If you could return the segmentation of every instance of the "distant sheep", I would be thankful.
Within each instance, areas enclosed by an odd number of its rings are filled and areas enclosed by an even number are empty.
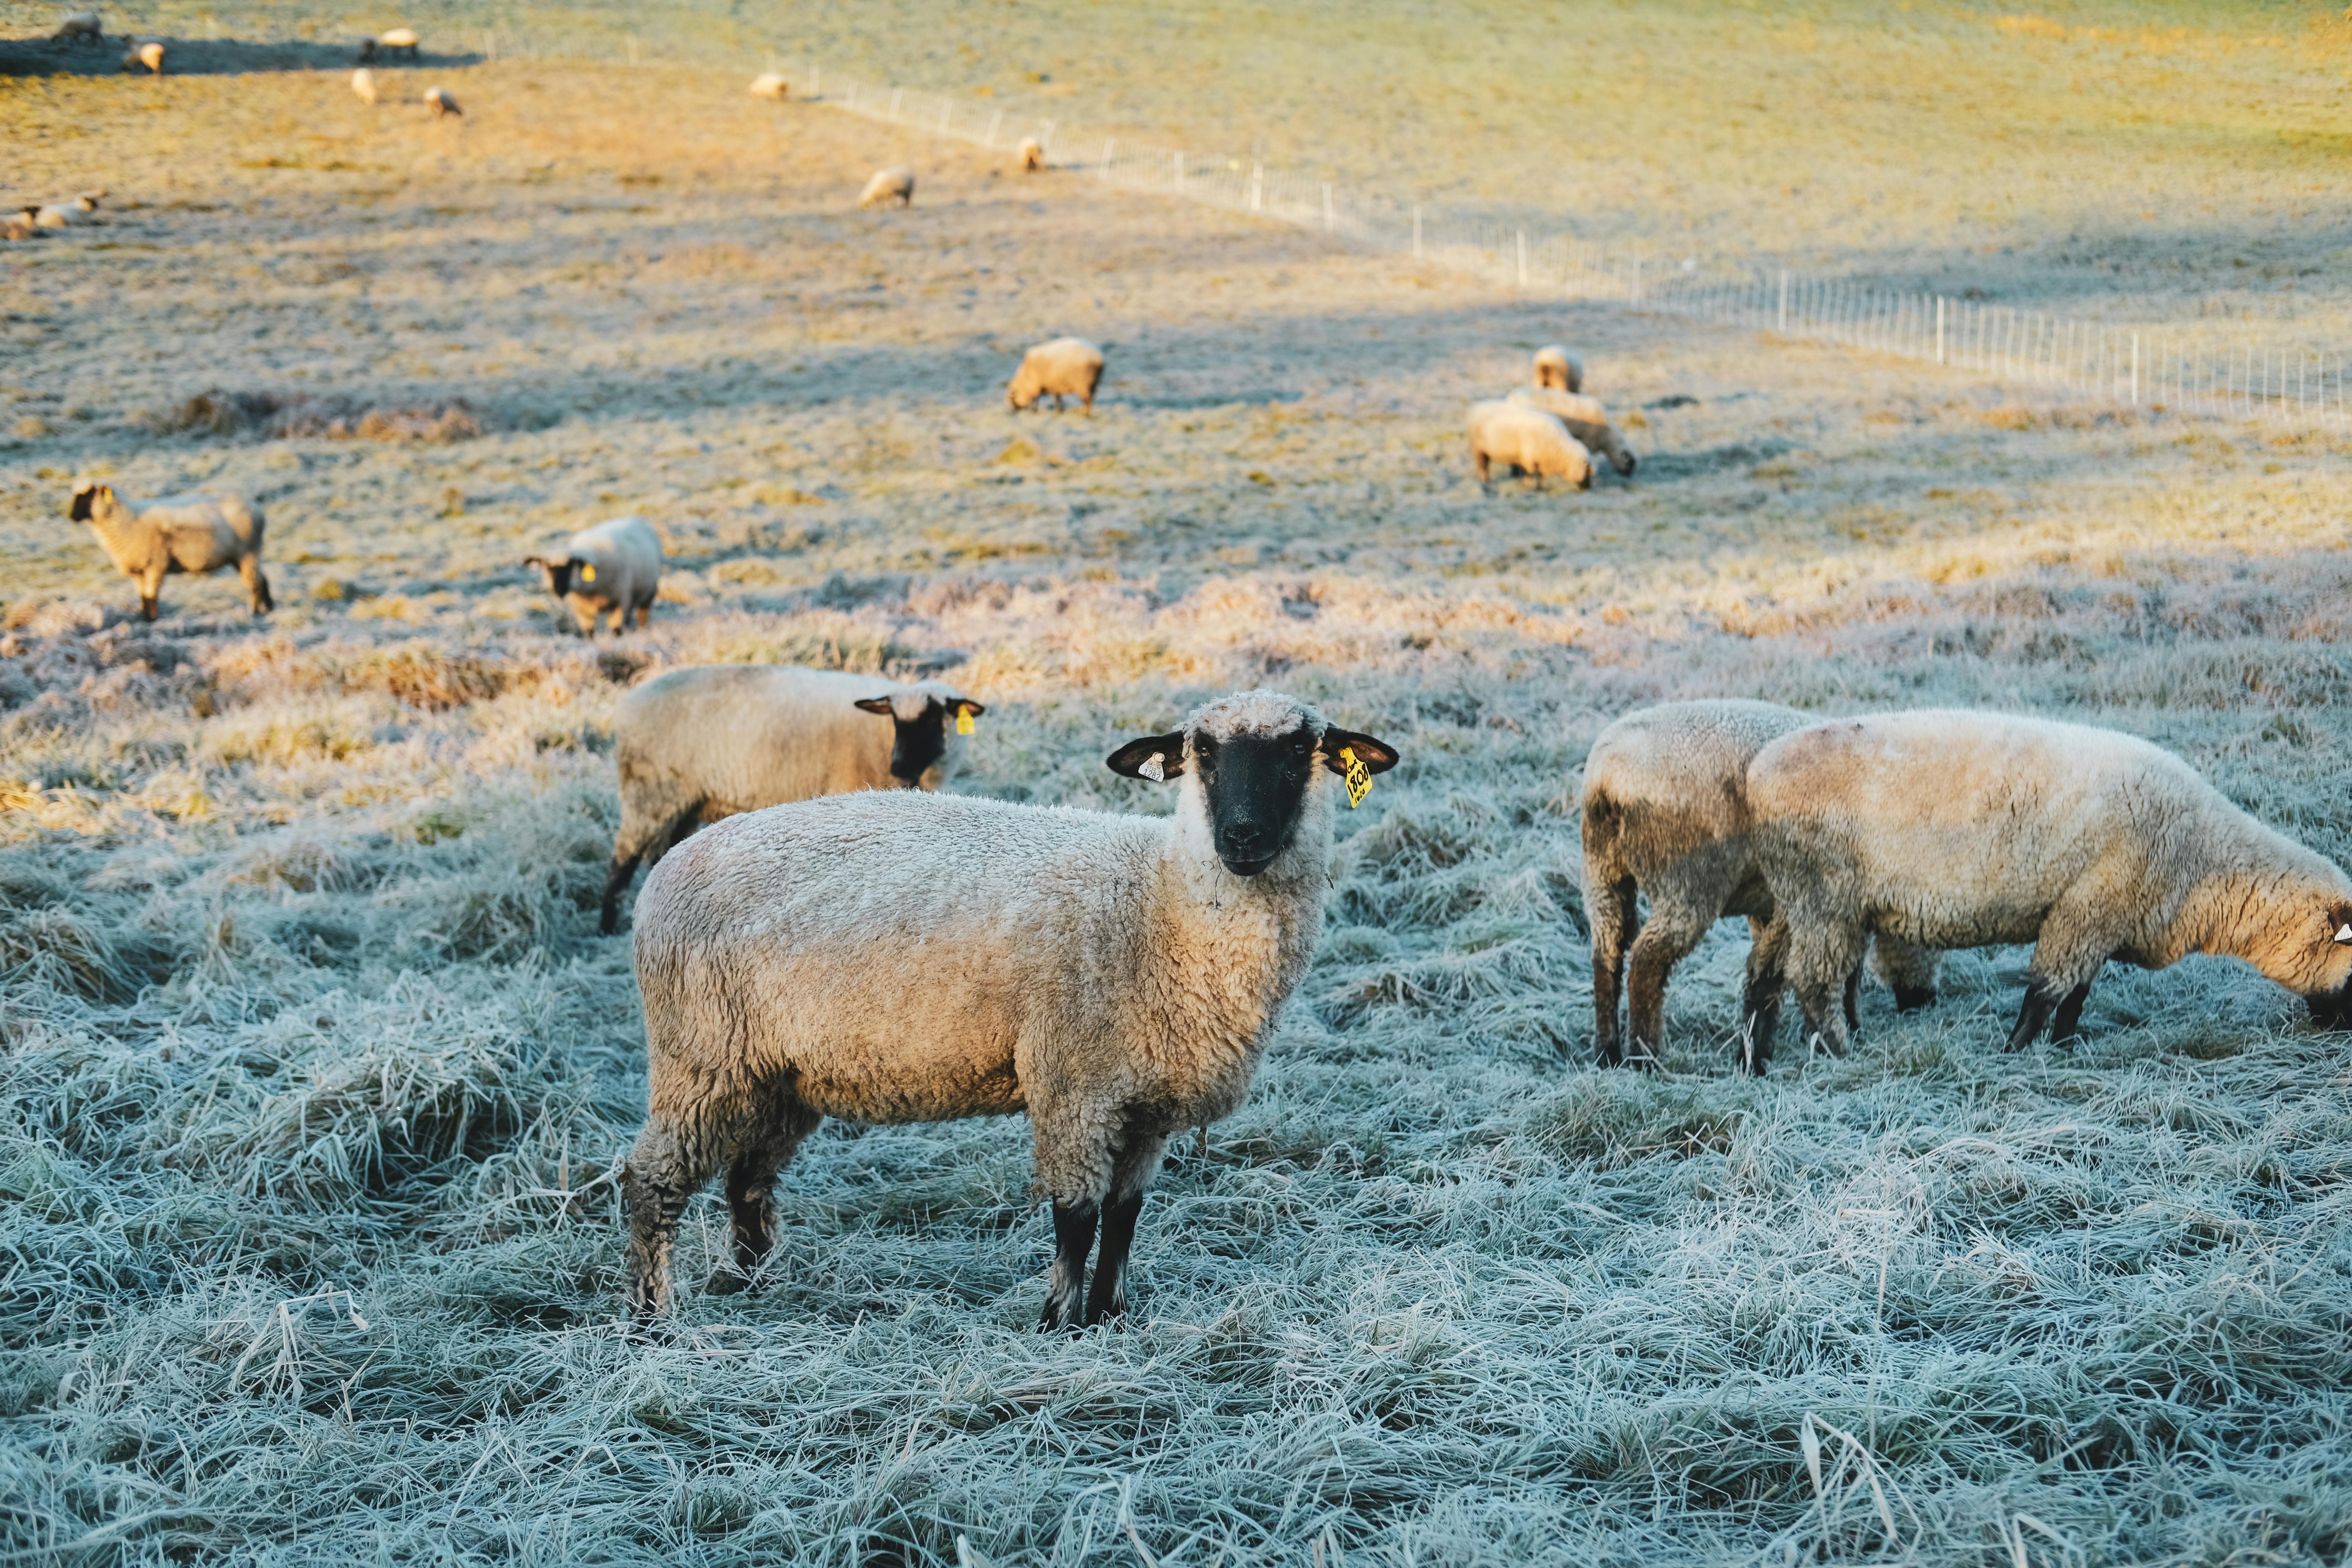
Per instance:
[[[29,207],[8,214],[5,218],[0,218],[0,240],[17,241],[28,240],[37,237],[39,231],[37,220],[37,209]]]
[[[1028,137],[1020,143],[1016,153],[1019,168],[1025,173],[1043,172],[1046,166],[1045,150],[1036,137]]]
[[[32,214],[35,226],[39,228],[57,229],[85,226],[90,222],[90,211],[73,202],[48,204],[26,209]]]
[[[1774,905],[1749,846],[1745,775],[1757,752],[1772,741],[1819,721],[1818,716],[1763,701],[1717,700],[1673,702],[1630,712],[1604,728],[1587,755],[1580,791],[1584,902],[1591,935],[1596,1053],[1602,1066],[1619,1066],[1629,1054],[1618,1030],[1621,984],[1626,988],[1633,1059],[1654,1066],[1663,1040],[1664,992],[1671,971],[1722,918],[1747,917],[1752,938],[1742,1016],[1740,1065],[1760,1072],[1769,1062],[1781,1002],[1787,925],[1773,921]],[[1882,935],[1876,943],[1875,967],[1894,990],[1897,1010],[1907,1012],[1933,1003],[1937,956]],[[1848,1024],[1856,1018],[1855,973],[1849,977],[1845,997]],[[1648,899],[1647,921],[1636,916],[1637,895]]]
[[[1638,460],[1610,423],[1601,404],[1591,396],[1548,388],[1517,388],[1509,393],[1508,401],[1539,408],[1557,416],[1589,450],[1604,455],[1620,477],[1631,477]]]
[[[387,58],[395,54],[404,54],[413,62],[419,58],[420,38],[415,29],[403,26],[392,29],[362,42],[355,63],[362,65],[373,64],[381,57]]]
[[[104,41],[100,15],[93,10],[68,14],[52,36],[53,41],[102,46]]]
[[[871,207],[896,199],[902,207],[910,206],[915,186],[915,174],[910,169],[890,168],[876,172],[866,186],[858,201],[860,208]]]
[[[461,116],[463,111],[455,98],[446,89],[436,86],[426,89],[423,100],[436,119],[450,116]]]
[[[268,613],[275,605],[261,563],[266,519],[261,508],[236,495],[185,494],[133,502],[120,497],[110,485],[86,479],[76,485],[68,515],[72,521],[89,522],[112,563],[138,584],[142,618],[152,622],[158,617],[161,585],[171,574],[207,574],[234,564],[248,593],[253,616]]]
[[[162,39],[135,37],[125,41],[128,47],[121,63],[121,70],[129,72],[142,68],[157,76],[164,75],[165,44]]]
[[[648,1117],[624,1167],[631,1309],[643,1319],[669,1308],[674,1237],[687,1200],[723,1166],[734,1252],[712,1290],[744,1289],[772,1247],[774,1179],[824,1115],[886,1124],[1027,1111],[1034,1135],[1035,1191],[1051,1200],[1056,1249],[1040,1328],[1072,1329],[1124,1314],[1128,1261],[1142,1202],[1175,1132],[1223,1118],[1242,1104],[1287,997],[1306,973],[1320,931],[1342,774],[1383,773],[1398,757],[1383,742],[1334,727],[1310,705],[1261,690],[1203,704],[1175,731],[1129,742],[1107,759],[1115,773],[1175,785],[1173,816],[1116,815],[943,795],[869,791],[780,805],[719,823],[673,851],[648,879],[638,905],[635,952],[648,1039]]]
[[[749,91],[752,97],[780,100],[788,96],[788,83],[783,76],[777,72],[769,71],[761,73],[751,81]]]
[[[372,71],[364,67],[354,70],[351,81],[352,91],[364,102],[373,106],[378,102],[378,89]]]
[[[703,825],[767,806],[833,794],[887,788],[938,789],[951,773],[960,736],[986,708],[937,680],[903,685],[881,677],[793,667],[719,666],[676,669],[632,689],[620,704],[614,723],[622,813],[602,906],[601,929],[608,935],[617,930],[619,900],[642,859],[650,870],[671,847]]]
[[[1054,395],[1057,412],[1066,409],[1066,396],[1081,396],[1084,411],[1089,415],[1104,372],[1105,357],[1103,350],[1087,340],[1066,336],[1033,347],[1026,352],[1007,388],[1007,400],[1014,413],[1034,406],[1044,395]]]
[[[1526,476],[1532,489],[1547,478],[1559,478],[1581,489],[1590,489],[1593,479],[1591,454],[1557,416],[1539,409],[1506,400],[1475,403],[1468,411],[1467,426],[1474,468],[1482,486],[1488,483],[1494,464]]]
[[[2352,880],[2339,867],[2240,811],[2180,759],[2137,737],[2084,726],[1983,712],[1922,710],[1811,725],[1766,744],[1747,773],[1751,846],[1790,936],[1787,971],[1811,1028],[1837,1055],[1846,1050],[1846,1028],[1832,1000],[1871,931],[1937,950],[2032,942],[2026,994],[2008,1046],[2027,1047],[2051,1024],[2054,1038],[2074,1037],[2093,978],[2110,958],[2157,970],[2193,952],[2238,957],[2304,997],[2319,1023],[2342,1026],[2352,991]]]
[[[608,521],[573,534],[561,557],[527,556],[524,563],[542,569],[550,592],[571,608],[583,636],[593,638],[601,617],[609,611],[614,636],[621,636],[630,611],[635,610],[640,630],[648,624],[651,605],[656,596],[664,555],[658,534],[642,518],[625,517]]]
[[[1585,371],[1580,360],[1561,345],[1552,344],[1538,350],[1533,358],[1534,385],[1538,388],[1553,388],[1570,393],[1580,392]]]

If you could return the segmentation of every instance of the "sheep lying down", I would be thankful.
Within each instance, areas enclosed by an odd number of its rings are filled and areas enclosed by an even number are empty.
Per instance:
[[[635,959],[648,1035],[649,1117],[625,1166],[632,1308],[642,1318],[667,1309],[674,1237],[687,1199],[722,1167],[733,1225],[733,1267],[711,1289],[740,1289],[770,1250],[775,1177],[824,1115],[886,1124],[1026,1111],[1034,1132],[1035,1189],[1053,1203],[1055,1257],[1041,1325],[1049,1330],[1114,1319],[1126,1310],[1126,1267],[1144,1195],[1175,1132],[1221,1118],[1241,1105],[1284,1002],[1305,973],[1319,931],[1337,800],[1355,800],[1397,756],[1383,742],[1337,728],[1306,702],[1259,690],[1206,703],[1172,731],[1128,742],[1107,759],[1113,771],[1174,790],[1172,816],[1125,816],[905,791],[868,791],[780,805],[719,822],[674,849],[649,876],[636,911]],[[1086,1268],[1099,1229],[1091,1292]]]
[[[2316,1022],[2342,1026],[2352,977],[2352,880],[2339,867],[2240,811],[2178,756],[2117,731],[1993,713],[1925,710],[1812,725],[1779,738],[1759,751],[1746,779],[1751,847],[1788,934],[1787,973],[1811,1030],[1840,1055],[1848,1040],[1834,1001],[1872,931],[1931,950],[2032,942],[2027,989],[2009,1047],[2026,1047],[2049,1025],[2058,1039],[2074,1037],[2093,977],[2111,958],[2158,970],[2192,952],[2237,957],[2306,999]]]

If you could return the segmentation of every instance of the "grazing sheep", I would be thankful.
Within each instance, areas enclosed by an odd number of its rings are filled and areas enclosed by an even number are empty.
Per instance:
[[[0,239],[14,241],[27,240],[36,237],[38,233],[37,219],[37,208],[25,208],[0,219]]]
[[[100,15],[93,10],[69,14],[64,17],[58,29],[52,36],[53,41],[102,46],[104,42]]]
[[[380,57],[388,57],[394,54],[404,54],[412,62],[419,58],[420,39],[415,30],[408,27],[393,28],[362,43],[356,63],[362,65],[373,64]]]
[[[788,84],[784,76],[773,71],[766,71],[754,78],[750,86],[750,95],[759,98],[782,100],[788,96]]]
[[[1752,847],[1790,936],[1787,972],[1811,1030],[1843,1055],[1847,1033],[1829,1000],[1872,931],[1937,950],[2033,942],[2026,992],[2009,1048],[2029,1046],[2054,1016],[2053,1037],[2074,1037],[2093,977],[2110,958],[2157,970],[2193,952],[2237,957],[2307,999],[2315,1017],[2332,1026],[2344,1023],[2352,968],[2352,877],[2232,805],[2179,758],[2135,737],[2088,727],[1990,713],[1924,710],[1813,725],[1777,739],[1760,750],[1747,773]]]
[[[1585,371],[1580,360],[1561,345],[1552,344],[1538,350],[1533,358],[1534,387],[1556,389],[1572,394],[1580,392]]]
[[[614,636],[621,636],[630,611],[635,609],[640,630],[649,623],[650,607],[656,595],[664,554],[658,535],[644,519],[633,516],[607,521],[573,534],[562,557],[527,556],[523,564],[540,567],[545,574],[549,591],[571,607],[583,636],[593,638],[601,615],[609,610]]]
[[[1025,173],[1043,172],[1046,167],[1045,153],[1041,143],[1034,136],[1024,139],[1017,148],[1016,154],[1020,169]]]
[[[373,106],[378,102],[378,91],[372,71],[364,67],[353,71],[351,82],[353,92],[364,102]]]
[[[859,198],[858,205],[862,209],[884,204],[894,198],[904,207],[910,206],[915,186],[915,176],[912,171],[903,168],[878,170],[869,180]]]
[[[1517,388],[1508,395],[1507,401],[1544,410],[1557,416],[1589,450],[1603,455],[1621,477],[1631,477],[1638,460],[1610,423],[1601,403],[1591,396],[1546,388]]]
[[[1080,395],[1085,412],[1090,416],[1096,394],[1103,374],[1105,357],[1103,350],[1087,340],[1066,336],[1033,347],[1026,352],[1007,389],[1007,401],[1015,413],[1036,405],[1044,395],[1054,395],[1057,412],[1066,409],[1066,395]]]
[[[135,37],[126,40],[127,48],[121,63],[121,71],[129,72],[143,68],[157,77],[164,74],[165,43],[161,39]]]
[[[1040,1327],[1103,1322],[1126,1310],[1125,1269],[1143,1195],[1174,1132],[1225,1116],[1242,1103],[1283,1004],[1306,971],[1319,931],[1340,773],[1385,772],[1397,756],[1383,742],[1335,728],[1307,703],[1258,690],[1203,704],[1175,731],[1129,742],[1107,759],[1114,772],[1177,785],[1173,816],[1121,816],[916,792],[868,792],[783,805],[720,823],[677,848],[648,879],[636,912],[635,957],[648,1034],[649,1116],[625,1168],[632,1309],[642,1318],[667,1309],[673,1238],[686,1200],[723,1165],[733,1225],[733,1268],[712,1280],[713,1290],[740,1289],[771,1247],[770,1193],[776,1175],[825,1114],[886,1124],[1027,1111],[1033,1124],[1035,1190],[1052,1200],[1056,1253]],[[1100,1222],[1101,1251],[1086,1293],[1087,1258]]]
[[[58,229],[84,226],[91,222],[89,211],[71,202],[48,204],[25,209],[32,215],[34,225],[38,228]]]
[[[1526,474],[1530,489],[1538,486],[1546,476],[1564,479],[1580,489],[1591,489],[1593,474],[1591,454],[1558,417],[1542,410],[1505,400],[1472,404],[1467,421],[1474,468],[1482,486],[1488,484],[1491,466],[1499,462],[1507,470]]]
[[[1741,1066],[1760,1072],[1769,1060],[1780,1005],[1787,925],[1773,921],[1774,906],[1748,844],[1745,782],[1750,761],[1769,742],[1819,721],[1817,717],[1769,702],[1722,700],[1667,703],[1627,714],[1605,727],[1587,755],[1580,795],[1585,906],[1592,944],[1596,1050],[1602,1066],[1624,1061],[1618,1018],[1621,980],[1627,982],[1633,1057],[1654,1066],[1662,1042],[1664,992],[1670,973],[1720,918],[1747,917],[1752,936],[1742,1017]],[[1876,943],[1875,966],[1905,1013],[1933,1003],[1937,956],[1883,935]],[[1855,1019],[1858,972],[1849,976],[1845,998],[1848,1023]],[[1636,916],[1636,892],[1648,897],[1648,921]]]
[[[426,89],[423,100],[436,119],[446,116],[461,116],[463,111],[456,100],[446,89],[436,86]]]
[[[971,699],[935,680],[902,685],[880,677],[792,667],[722,666],[676,669],[635,688],[622,700],[614,721],[622,814],[602,906],[601,930],[610,935],[617,929],[619,901],[641,859],[656,867],[669,848],[700,826],[767,806],[827,795],[883,788],[938,789],[952,770],[956,741],[986,709]]]
[[[261,563],[266,519],[262,509],[238,495],[185,494],[140,501],[126,501],[108,484],[86,479],[76,484],[69,511],[71,521],[89,522],[113,564],[138,584],[142,617],[151,622],[158,617],[160,589],[166,574],[210,573],[234,563],[247,591],[253,616],[268,614],[275,605]]]

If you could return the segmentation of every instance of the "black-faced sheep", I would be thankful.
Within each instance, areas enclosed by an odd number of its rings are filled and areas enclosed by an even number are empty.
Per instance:
[[[602,931],[617,930],[619,900],[641,861],[655,867],[671,847],[703,825],[773,805],[860,790],[896,788],[938,789],[951,773],[959,738],[985,710],[980,702],[935,680],[902,685],[881,677],[791,667],[716,666],[673,670],[632,689],[617,707],[615,735],[622,814],[602,904]]]
[[[360,47],[356,63],[362,65],[373,64],[378,58],[402,53],[413,62],[419,58],[420,39],[416,30],[404,26],[391,29],[376,37],[363,41]]]
[[[866,792],[778,806],[724,821],[677,847],[648,879],[637,910],[635,956],[648,1032],[649,1116],[625,1168],[631,1305],[641,1318],[668,1307],[674,1237],[686,1200],[722,1166],[733,1224],[733,1267],[712,1288],[740,1289],[770,1249],[772,1184],[824,1115],[887,1124],[1026,1111],[1033,1124],[1036,1190],[1052,1200],[1056,1252],[1041,1324],[1047,1331],[1119,1317],[1138,1214],[1170,1137],[1240,1106],[1285,1001],[1306,971],[1319,932],[1337,792],[1350,763],[1377,773],[1397,760],[1384,742],[1332,727],[1312,706],[1273,692],[1249,692],[1204,704],[1177,731],[1124,744],[1108,759],[1115,772],[1177,785],[1174,816],[1147,818],[910,792]],[[1087,1292],[1087,1260],[1100,1225],[1101,1247]]]
[[[1588,395],[1545,388],[1517,388],[1509,393],[1508,401],[1539,408],[1559,417],[1573,436],[1591,451],[1604,456],[1620,477],[1631,477],[1637,465],[1637,458],[1618,435],[1599,401]]]
[[[1499,400],[1472,404],[1466,419],[1474,469],[1482,487],[1489,482],[1491,467],[1499,463],[1507,471],[1525,474],[1530,488],[1538,487],[1546,477],[1562,479],[1580,490],[1591,488],[1593,469],[1590,452],[1556,416],[1523,404]]]
[[[462,116],[463,110],[450,92],[442,87],[436,86],[426,89],[422,99],[435,119],[454,116]]]
[[[2323,1024],[2343,1024],[2352,973],[2352,880],[2336,865],[2265,826],[2227,801],[2183,761],[2138,738],[2084,726],[1982,712],[1924,710],[1812,725],[1766,744],[1748,770],[1750,842],[1789,935],[1787,971],[1811,1028],[1836,1054],[1848,1043],[1832,998],[1873,931],[1936,950],[2033,942],[2027,988],[2009,1047],[2029,1046],[2049,1023],[2056,1038],[2074,1037],[2093,977],[2110,958],[2156,970],[2194,952],[2238,957],[2304,997]]]
[[[642,518],[627,517],[611,520],[574,533],[562,557],[529,556],[523,563],[542,570],[550,592],[571,608],[582,635],[593,638],[601,617],[609,611],[614,636],[619,637],[633,609],[640,630],[648,624],[651,606],[656,596],[664,556],[658,534]]]
[[[1007,402],[1015,413],[1036,405],[1045,395],[1054,396],[1057,412],[1066,409],[1066,396],[1080,396],[1084,411],[1089,416],[1105,367],[1104,350],[1084,339],[1065,336],[1038,344],[1026,351],[1007,388]]]
[[[781,73],[766,70],[754,78],[750,85],[749,93],[755,98],[777,100],[784,100],[788,95],[788,82]]]
[[[166,47],[163,40],[151,37],[134,37],[126,40],[126,51],[121,62],[121,71],[130,72],[143,68],[156,76],[163,75]]]
[[[865,208],[886,204],[895,198],[903,208],[910,206],[917,179],[912,170],[902,168],[888,168],[875,172],[859,196],[858,206]]]
[[[102,46],[104,42],[100,15],[93,10],[67,15],[52,36],[53,41]]]
[[[234,564],[248,594],[253,616],[269,613],[275,605],[261,563],[266,521],[263,509],[236,495],[185,494],[139,501],[126,500],[110,485],[87,479],[76,484],[69,510],[71,521],[89,522],[113,563],[138,584],[142,617],[151,622],[158,617],[161,585],[166,574],[207,574]]]
[[[1023,173],[1042,172],[1046,167],[1045,151],[1040,142],[1034,136],[1023,139],[1016,151],[1017,165]]]

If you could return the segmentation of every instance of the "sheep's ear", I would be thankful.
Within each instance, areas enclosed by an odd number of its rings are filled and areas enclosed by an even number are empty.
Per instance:
[[[967,698],[957,696],[947,700],[945,706],[961,716],[967,715],[974,718],[984,715],[988,710],[984,705]]]
[[[858,710],[871,713],[885,716],[892,716],[891,699],[886,696],[856,700],[852,705]]]
[[[1115,751],[1106,761],[1107,767],[1125,776],[1161,783],[1181,776],[1185,771],[1183,731],[1136,740]]]
[[[524,558],[521,563],[526,566],[545,569],[551,564],[545,558],[538,555],[532,555]]]
[[[2352,946],[2352,905],[2337,905],[2331,910],[2328,917],[2334,943],[2340,946]]]
[[[1341,749],[1350,750],[1370,773],[1378,774],[1392,769],[1399,761],[1399,753],[1385,742],[1370,736],[1333,727],[1325,731],[1319,747],[1325,766],[1330,771],[1344,776],[1348,766],[1338,757]]]

